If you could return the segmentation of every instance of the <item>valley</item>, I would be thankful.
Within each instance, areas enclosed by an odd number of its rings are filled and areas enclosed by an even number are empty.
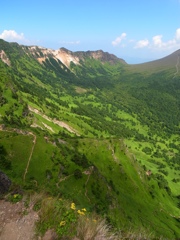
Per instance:
[[[180,235],[180,197],[179,193],[180,179],[180,140],[179,136],[180,118],[180,93],[179,50],[162,59],[143,64],[131,65],[111,54],[102,51],[72,52],[64,48],[55,51],[35,46],[30,47],[6,42],[0,39],[0,166],[0,170],[4,172],[12,182],[8,195],[18,194],[22,197],[28,198],[33,194],[42,194],[42,199],[37,201],[43,208],[44,199],[51,198],[55,207],[51,212],[56,211],[58,205],[61,212],[58,218],[60,222],[66,221],[63,216],[65,209],[71,214],[67,209],[67,201],[75,203],[80,213],[84,207],[89,215],[97,214],[105,219],[115,232],[127,233],[131,229],[135,232],[141,230],[153,235],[149,239],[178,239]],[[67,237],[65,228],[59,228],[59,223],[44,215],[37,226],[39,234],[43,235],[49,229],[56,229],[59,237]],[[70,229],[74,224],[70,221],[67,225]],[[76,222],[81,220],[73,215]],[[62,204],[60,204],[58,199],[62,199]]]

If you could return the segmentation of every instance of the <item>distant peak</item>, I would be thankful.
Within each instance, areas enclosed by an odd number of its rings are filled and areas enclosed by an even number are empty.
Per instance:
[[[58,50],[71,53],[73,52],[64,47],[62,47]]]
[[[97,50],[93,51],[87,50],[89,51],[81,51],[71,52],[71,54],[72,54],[83,60],[84,59],[87,57],[89,57],[99,60],[104,63],[105,62],[109,62],[111,64],[116,64],[117,62],[121,62],[125,64],[127,63],[124,60],[117,57],[113,54],[107,53],[109,52],[105,52],[102,50]]]

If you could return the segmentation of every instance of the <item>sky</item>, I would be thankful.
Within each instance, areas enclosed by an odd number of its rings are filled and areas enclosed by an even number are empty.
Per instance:
[[[0,38],[10,42],[15,42],[25,45],[35,45],[56,50],[62,47],[64,47],[72,51],[89,51],[102,50],[116,55],[117,57],[122,58],[128,63],[139,63],[158,59],[168,55],[180,48],[180,0],[43,0],[2,0],[0,6]]]

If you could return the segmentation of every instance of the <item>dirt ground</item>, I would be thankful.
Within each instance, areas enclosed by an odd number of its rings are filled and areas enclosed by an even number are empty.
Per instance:
[[[0,200],[0,240],[28,240],[35,239],[35,231],[34,226],[35,228],[35,223],[38,219],[38,214],[32,210],[26,209],[24,206],[23,202],[13,203],[8,202],[4,200]]]
[[[11,203],[4,200],[0,200],[0,240],[51,240],[55,239],[52,232],[51,231],[47,231],[45,235],[43,237],[37,236],[36,237],[35,230],[35,223],[38,219],[38,215],[37,212],[33,211],[32,208],[25,208],[23,203],[22,201],[17,203]]]

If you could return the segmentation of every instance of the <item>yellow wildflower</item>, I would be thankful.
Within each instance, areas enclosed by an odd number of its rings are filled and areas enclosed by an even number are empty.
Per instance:
[[[85,215],[85,213],[80,210],[78,210],[77,213],[81,215]]]
[[[83,207],[82,211],[86,212],[86,209],[84,208]]]
[[[76,209],[75,204],[76,203],[71,203],[71,207],[69,207],[73,210],[75,210]]]
[[[61,221],[60,224],[60,226],[63,226],[67,223],[65,221]]]
[[[14,194],[13,197],[16,198],[18,197],[18,194]]]

